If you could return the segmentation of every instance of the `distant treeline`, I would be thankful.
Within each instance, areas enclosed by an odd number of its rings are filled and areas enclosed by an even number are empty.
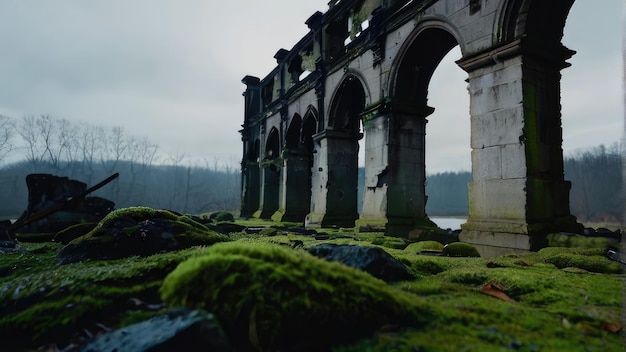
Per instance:
[[[626,224],[626,189],[623,166],[626,161],[626,145],[620,147],[616,142],[608,147],[603,145],[579,152],[564,159],[565,178],[573,183],[570,193],[570,208],[573,215],[577,216],[580,221],[609,222]]]
[[[119,171],[120,178],[93,194],[112,200],[119,207],[142,205],[196,214],[218,210],[237,210],[240,203],[240,171],[238,167],[206,158],[201,165],[183,165],[184,154],[165,158],[157,154],[159,147],[147,139],[129,135],[120,127],[109,128],[82,123],[78,124],[44,115],[16,119],[0,115],[0,162],[5,161],[5,167],[0,166],[0,217],[18,216],[26,209],[28,196],[24,177],[31,173],[48,173],[81,181],[90,186]],[[626,190],[623,183],[623,161],[625,157],[618,144],[607,147],[602,145],[564,158],[565,179],[571,181],[570,210],[581,221],[624,222]],[[468,216],[468,196],[467,185],[471,180],[471,172],[462,171],[432,174],[427,177],[427,213],[431,216]],[[359,188],[363,189],[364,170],[359,171]],[[6,160],[20,159],[21,161],[6,164]]]

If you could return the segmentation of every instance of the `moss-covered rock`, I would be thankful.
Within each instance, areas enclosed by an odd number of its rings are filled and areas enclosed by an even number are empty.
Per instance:
[[[58,232],[53,238],[53,241],[66,245],[73,240],[86,234],[93,230],[97,225],[97,223],[79,223],[81,224],[76,224]]]
[[[225,211],[219,211],[212,213],[209,217],[209,219],[216,222],[224,222],[222,221],[232,222],[235,220],[233,214],[229,212]]]
[[[586,270],[591,272],[617,274],[622,273],[622,269],[619,263],[609,260],[605,255],[605,250],[598,248],[574,248],[552,247],[548,247],[539,251],[545,262],[552,264],[561,269],[573,267]]]
[[[58,257],[59,263],[64,264],[86,260],[103,259],[115,259],[133,256],[146,256],[161,252],[186,248],[199,245],[210,245],[214,243],[228,241],[228,237],[213,231],[185,216],[181,216],[165,210],[157,210],[146,207],[133,207],[114,211],[107,215],[92,231],[72,241],[60,251]]]
[[[259,234],[259,235],[264,236],[275,236],[278,234],[278,230],[276,228],[268,227],[270,228],[265,228],[260,231]]]
[[[568,247],[591,248],[602,248],[602,249],[615,247],[617,243],[608,238],[602,237],[592,237],[575,234],[565,233],[554,233],[547,235],[548,247]]]
[[[400,237],[384,236],[378,236],[372,240],[372,244],[394,249],[404,249],[407,245],[407,241],[404,239]]]
[[[164,281],[161,291],[163,300],[171,306],[181,306],[214,312],[232,341],[246,341],[247,345],[265,349],[296,350],[318,350],[367,336],[385,324],[398,324],[415,327],[431,318],[432,314],[421,307],[419,298],[400,291],[365,273],[338,263],[324,261],[306,253],[267,243],[223,243],[209,248],[206,256],[194,258],[180,264]]]
[[[448,256],[455,257],[480,257],[479,253],[475,247],[467,243],[459,242],[453,242],[455,243],[450,243],[444,246],[443,250],[443,254]]]
[[[442,251],[444,247],[444,245],[439,242],[435,241],[420,241],[418,242],[412,243],[407,246],[404,250],[410,252],[416,253],[420,253],[422,251]]]

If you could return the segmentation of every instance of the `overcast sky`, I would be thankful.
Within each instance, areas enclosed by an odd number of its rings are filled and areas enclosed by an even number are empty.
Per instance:
[[[316,11],[327,11],[327,0],[232,0],[228,1],[192,0],[0,0],[0,114],[20,118],[25,115],[48,114],[56,118],[107,126],[122,126],[128,134],[149,139],[160,146],[160,151],[166,155],[184,154],[188,159],[199,157],[219,158],[234,164],[240,160],[242,150],[239,130],[243,121],[243,85],[240,80],[246,75],[265,76],[275,65],[274,55],[279,48],[289,49],[309,30],[303,22]],[[617,142],[624,132],[622,84],[622,40],[623,0],[576,0],[565,28],[564,45],[578,52],[570,61],[573,66],[563,70],[562,108],[565,154],[576,149]],[[460,58],[460,52],[456,50],[449,54],[435,73],[430,89],[429,104],[437,109],[428,123],[428,172],[470,169],[468,99],[465,80],[467,76],[453,61]]]

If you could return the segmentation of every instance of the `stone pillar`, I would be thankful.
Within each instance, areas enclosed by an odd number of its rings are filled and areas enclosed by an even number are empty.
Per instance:
[[[275,221],[303,222],[310,210],[311,194],[311,172],[310,161],[309,156],[299,155],[292,153],[284,159],[281,175],[281,180],[279,206],[279,210],[271,217]]]
[[[472,180],[469,185],[469,219],[462,227],[461,240],[476,245],[483,256],[498,255],[505,247],[520,252],[540,249],[545,245],[545,235],[552,231],[574,231],[583,229],[569,213],[569,183],[563,178],[562,140],[560,122],[560,71],[564,63],[564,54],[557,60],[523,48],[520,40],[493,51],[486,55],[459,63],[469,74],[472,162]]]
[[[260,184],[259,167],[258,162],[248,161],[244,161],[242,164],[242,202],[240,212],[240,216],[245,218],[250,217],[260,208],[260,192],[261,191]]]
[[[435,110],[430,107],[387,100],[382,104],[365,112],[363,118],[366,131],[365,172],[365,182],[363,211],[358,223],[360,230],[380,230],[383,226],[387,235],[396,236],[407,236],[411,230],[425,226],[435,226],[428,218],[425,212],[425,133],[426,117]]]
[[[318,134],[313,136],[317,147],[313,172],[311,211],[306,217],[306,227],[355,227],[355,221],[358,217],[357,206],[358,149],[357,141],[361,136],[353,133],[328,129]]]
[[[261,162],[261,168],[262,196],[260,209],[254,216],[264,219],[271,219],[272,216],[278,209],[280,175],[280,165],[275,164],[281,160],[279,159],[272,159],[272,160]]]

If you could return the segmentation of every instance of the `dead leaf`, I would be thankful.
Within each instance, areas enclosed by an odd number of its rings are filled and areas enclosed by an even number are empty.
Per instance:
[[[622,328],[621,324],[617,323],[603,323],[601,326],[602,329],[608,331],[612,333],[616,333],[620,332]]]
[[[500,299],[507,302],[514,303],[516,301],[509,297],[505,292],[505,288],[500,284],[493,280],[492,280],[481,288],[480,292]]]

